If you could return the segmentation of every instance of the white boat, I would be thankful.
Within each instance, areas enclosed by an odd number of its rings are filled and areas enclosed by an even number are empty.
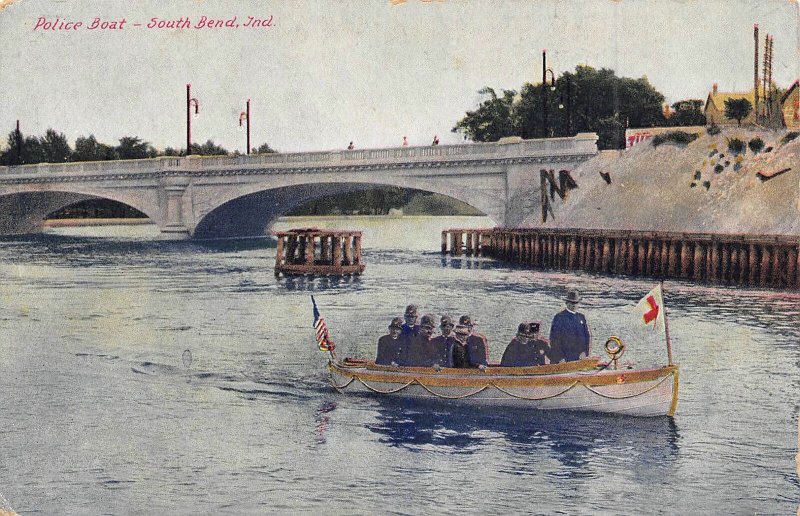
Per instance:
[[[638,416],[674,416],[678,399],[679,373],[677,364],[645,369],[611,369],[595,357],[572,362],[519,368],[490,366],[484,370],[472,369],[397,367],[377,365],[373,362],[355,359],[340,360],[332,357],[328,364],[331,385],[339,392],[386,397],[437,400],[453,403],[466,403],[478,406],[521,407],[542,410],[565,410],[586,411]]]

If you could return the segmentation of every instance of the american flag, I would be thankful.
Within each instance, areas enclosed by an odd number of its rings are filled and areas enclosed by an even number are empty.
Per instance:
[[[328,351],[332,352],[335,348],[335,344],[330,337],[328,330],[323,318],[321,316],[316,304],[313,296],[311,296],[313,307],[314,325],[316,338],[320,351]]]

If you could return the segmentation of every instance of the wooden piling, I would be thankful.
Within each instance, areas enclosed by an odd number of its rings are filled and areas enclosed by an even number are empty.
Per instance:
[[[763,244],[761,251],[761,258],[759,276],[758,284],[761,288],[768,284],[769,278],[771,259],[771,249],[767,246]]]
[[[702,244],[697,241],[694,245],[694,251],[692,268],[693,270],[693,276],[695,281],[701,281],[703,278],[703,273],[705,268],[704,257],[704,250]]]

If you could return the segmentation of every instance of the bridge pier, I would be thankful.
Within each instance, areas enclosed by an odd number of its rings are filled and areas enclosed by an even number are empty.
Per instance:
[[[163,187],[165,194],[166,211],[165,209],[166,219],[165,224],[160,227],[161,232],[160,239],[165,240],[185,240],[191,237],[189,230],[184,223],[183,208],[183,197],[189,183],[189,179],[182,177],[172,178],[164,181]]]

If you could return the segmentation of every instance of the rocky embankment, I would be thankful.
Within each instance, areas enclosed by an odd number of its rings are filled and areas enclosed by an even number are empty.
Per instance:
[[[655,147],[650,139],[624,151],[604,151],[571,172],[579,188],[570,191],[563,201],[557,195],[552,203],[555,217],[542,224],[539,213],[533,214],[527,224],[536,227],[607,229],[762,235],[800,235],[800,137],[787,141],[787,131],[758,131],[730,128],[716,135],[703,134],[689,144],[664,143]],[[746,146],[753,138],[762,138],[765,149],[755,152]],[[729,141],[739,139],[745,143],[744,151],[737,153],[729,149]],[[762,176],[781,172],[771,178],[764,180]],[[602,177],[607,174],[610,184]]]

